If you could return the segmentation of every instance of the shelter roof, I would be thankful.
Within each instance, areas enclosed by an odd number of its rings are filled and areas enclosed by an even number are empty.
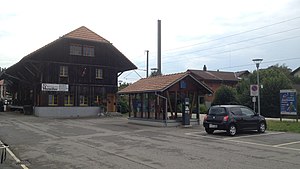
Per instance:
[[[204,80],[208,80],[225,81],[238,81],[239,79],[234,72],[229,72],[215,71],[211,71],[195,70],[188,70],[186,71],[190,72],[198,77],[199,79]]]
[[[165,75],[150,77],[141,79],[118,92],[119,94],[136,93],[156,92],[162,92],[176,83],[188,76],[190,76],[193,78],[188,72],[182,72],[184,73],[180,73]],[[212,93],[212,90],[202,83],[198,81],[194,78],[195,80],[210,92]]]

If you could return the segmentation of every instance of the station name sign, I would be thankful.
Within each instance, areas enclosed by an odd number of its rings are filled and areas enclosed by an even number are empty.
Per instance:
[[[67,84],[54,84],[46,83],[42,83],[41,89],[43,90],[41,91],[58,91],[58,92],[60,91],[65,92],[69,91],[69,85]]]

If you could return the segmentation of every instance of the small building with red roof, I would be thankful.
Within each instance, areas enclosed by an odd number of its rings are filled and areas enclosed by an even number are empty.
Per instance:
[[[207,85],[201,82],[193,75],[189,72],[184,72],[175,74],[163,75],[146,78],[141,79],[118,92],[119,95],[123,95],[125,94],[129,96],[129,105],[130,109],[129,118],[130,121],[139,122],[146,122],[144,121],[140,121],[141,119],[148,120],[156,122],[162,122],[161,124],[169,126],[172,125],[179,125],[181,122],[182,114],[185,110],[182,109],[182,104],[187,97],[189,101],[188,108],[188,113],[191,118],[191,122],[199,124],[199,97],[203,97],[207,94],[212,94],[213,92]]]

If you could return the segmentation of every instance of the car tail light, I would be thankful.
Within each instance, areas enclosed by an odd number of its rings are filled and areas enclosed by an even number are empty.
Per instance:
[[[228,121],[229,117],[228,115],[223,117],[223,121]]]
[[[204,117],[204,121],[206,121],[208,117],[206,114]]]

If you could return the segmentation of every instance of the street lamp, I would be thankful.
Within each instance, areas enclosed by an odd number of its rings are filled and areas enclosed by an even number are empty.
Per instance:
[[[260,90],[259,75],[259,67],[260,63],[264,60],[260,58],[256,59],[251,60],[256,64],[257,72],[257,78],[258,92],[258,114],[260,114]]]

